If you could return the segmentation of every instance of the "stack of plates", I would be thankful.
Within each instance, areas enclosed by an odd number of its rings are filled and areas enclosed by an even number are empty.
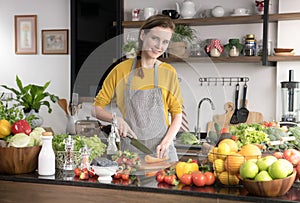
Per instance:
[[[277,56],[293,56],[295,53],[292,51],[295,49],[291,48],[274,48],[274,55]]]

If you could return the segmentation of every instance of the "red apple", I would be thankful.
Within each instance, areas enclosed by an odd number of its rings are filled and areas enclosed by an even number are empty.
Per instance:
[[[300,179],[300,163],[296,166],[296,170],[298,179]]]
[[[273,155],[274,156],[278,159],[283,158],[283,153],[278,151],[276,152],[274,152]]]
[[[283,152],[283,157],[289,161],[295,166],[299,163],[300,163],[300,152],[298,150],[294,149],[288,149]]]
[[[82,180],[88,180],[89,179],[89,175],[88,172],[81,172],[79,178]]]

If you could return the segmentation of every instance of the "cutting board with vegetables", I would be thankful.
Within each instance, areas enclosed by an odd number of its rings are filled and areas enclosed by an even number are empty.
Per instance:
[[[173,163],[165,161],[157,163],[140,163],[142,164],[138,166],[137,169],[142,170],[154,170],[158,169],[156,170],[164,169],[170,167]]]
[[[211,131],[212,129],[214,132],[214,123],[217,122],[221,127],[222,128],[228,128],[228,127],[233,124],[230,124],[230,120],[234,112],[234,105],[232,102],[228,102],[224,105],[225,113],[225,114],[214,115],[213,117],[213,121],[209,122],[207,127],[207,131]],[[258,112],[249,111],[248,117],[245,123],[249,124],[252,123],[262,123],[263,121],[263,117],[262,113]],[[246,104],[247,106],[247,101]]]

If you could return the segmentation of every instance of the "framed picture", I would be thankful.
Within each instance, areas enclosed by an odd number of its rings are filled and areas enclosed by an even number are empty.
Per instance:
[[[37,52],[37,22],[36,24],[37,19],[37,15],[17,15],[14,17],[15,23],[15,53],[18,54],[36,54]]]
[[[55,30],[42,30],[42,54],[68,54],[69,50],[68,45],[68,33],[69,33],[68,29],[57,29]]]

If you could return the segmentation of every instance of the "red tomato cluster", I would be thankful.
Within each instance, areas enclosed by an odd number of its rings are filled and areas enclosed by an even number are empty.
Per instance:
[[[75,178],[79,178],[81,180],[90,180],[88,179],[92,178],[94,179],[98,177],[95,173],[94,169],[90,168],[92,169],[85,168],[81,169],[80,168],[76,168],[72,171],[74,171]]]
[[[185,185],[194,185],[199,187],[213,185],[215,182],[216,178],[213,172],[211,172],[207,171],[203,173],[200,171],[196,171],[192,173],[184,174],[183,174],[179,180],[175,174],[169,174],[162,170],[163,171],[160,171],[156,174],[156,178],[157,182],[162,183],[166,183],[169,185],[176,185],[180,182],[184,184]]]
[[[279,125],[279,123],[275,121],[264,121],[263,125],[266,127],[278,127]]]

